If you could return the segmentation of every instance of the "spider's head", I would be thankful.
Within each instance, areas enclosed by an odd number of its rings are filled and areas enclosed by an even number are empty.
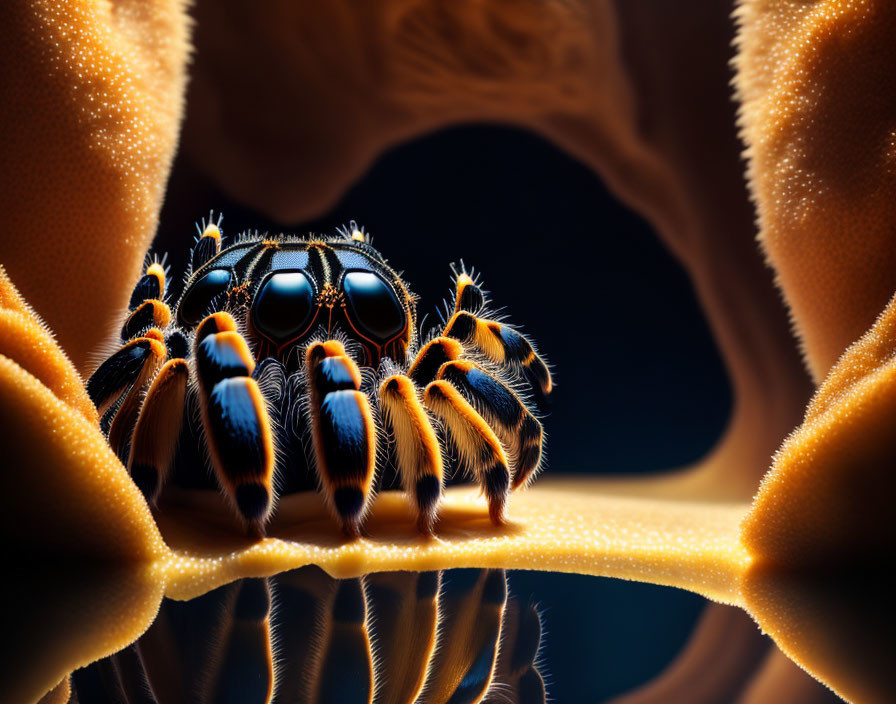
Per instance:
[[[203,235],[194,251],[193,271],[177,306],[177,321],[184,329],[193,329],[210,311],[227,310],[245,314],[246,331],[255,344],[254,352],[258,359],[271,356],[289,363],[298,359],[294,352],[314,339],[340,336],[358,345],[363,358],[358,360],[363,366],[376,366],[384,356],[404,363],[415,329],[415,300],[400,276],[371,244],[362,229],[354,228],[331,238],[303,239],[284,237],[273,239],[248,238],[217,252],[214,243],[204,243],[208,235]]]

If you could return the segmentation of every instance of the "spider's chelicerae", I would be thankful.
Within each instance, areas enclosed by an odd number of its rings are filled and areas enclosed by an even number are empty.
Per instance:
[[[417,328],[414,296],[361,230],[353,225],[332,237],[244,237],[223,249],[219,222],[203,223],[183,293],[172,312],[165,300],[166,272],[160,262],[150,260],[132,295],[119,350],[102,363],[88,382],[88,392],[101,413],[109,441],[149,501],[154,504],[166,480],[193,488],[217,484],[252,534],[263,536],[276,494],[318,487],[347,535],[359,536],[378,470],[396,471],[417,513],[419,530],[431,534],[437,515],[449,454],[482,485],[493,523],[501,524],[509,491],[529,483],[541,463],[543,431],[530,406],[531,399],[550,393],[552,385],[549,369],[527,339],[507,323],[489,318],[486,296],[465,270],[457,271],[453,305],[449,304],[441,325],[421,340]],[[209,462],[214,478],[204,468]]]

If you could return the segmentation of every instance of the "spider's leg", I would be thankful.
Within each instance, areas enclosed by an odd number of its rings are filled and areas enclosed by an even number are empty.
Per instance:
[[[396,452],[396,460],[405,490],[414,501],[418,517],[417,526],[422,533],[431,534],[438,510],[438,505],[442,492],[443,470],[442,457],[438,439],[430,419],[419,400],[417,390],[410,378],[401,374],[395,374],[385,379],[379,386],[380,406],[393,433]]]
[[[523,702],[530,704],[547,704],[546,687],[538,665],[542,633],[542,628],[539,613],[535,605],[531,603],[525,606],[515,600],[508,600],[503,622],[501,636],[501,646],[495,671],[495,681],[503,683],[509,696],[508,701]]]
[[[360,391],[361,375],[356,363],[346,355],[343,345],[335,340],[313,343],[306,351],[307,385],[315,459],[322,490],[347,535],[357,537],[361,532],[361,522],[368,505],[374,476],[376,453],[376,435],[372,412],[366,395]]]
[[[148,300],[162,300],[166,289],[166,277],[164,267],[157,262],[153,262],[147,268],[145,272],[136,284],[129,302],[129,311],[133,312],[143,303]]]
[[[465,272],[461,272],[456,276],[455,299],[455,305],[454,312],[465,311],[475,315],[482,311],[486,304],[486,297],[480,286]]]
[[[255,361],[244,338],[236,331],[236,323],[229,314],[219,312],[209,316],[198,326],[194,343],[194,353],[202,419],[210,456],[220,487],[245,522],[249,532],[257,537],[264,535],[264,526],[271,512],[274,459],[273,433],[265,402],[257,383],[251,376],[255,366]]]
[[[152,340],[148,352],[144,359],[129,390],[125,393],[123,398],[115,407],[108,433],[108,442],[123,463],[127,463],[132,432],[142,403],[143,393],[166,358],[167,353],[162,332],[152,328],[142,339]]]
[[[437,371],[447,362],[461,358],[463,351],[462,345],[457,341],[448,337],[436,337],[421,348],[408,371],[408,376],[419,388],[423,388],[428,384],[436,379]]]
[[[494,525],[501,525],[510,485],[510,472],[506,455],[501,443],[489,425],[451,383],[445,380],[438,380],[429,384],[424,391],[424,403],[440,419],[444,422],[464,464],[475,476],[488,500],[490,517]]]
[[[163,300],[166,288],[166,277],[164,268],[159,262],[153,262],[147,268],[133,290],[129,304],[129,314],[121,330],[121,341],[125,342],[142,334],[147,330],[154,327],[163,330],[167,328],[171,319],[171,311],[169,307]]]
[[[121,338],[123,342],[140,335],[150,328],[166,329],[171,319],[171,312],[169,306],[161,300],[149,299],[140,304],[129,316],[123,325],[121,332]]]
[[[541,424],[527,408],[523,402],[510,388],[477,365],[467,360],[458,360],[445,363],[439,370],[437,378],[446,380],[459,390],[496,432],[499,437],[509,451],[513,471],[512,490],[529,483],[540,463],[542,454],[543,430]]]
[[[553,385],[550,372],[545,362],[536,352],[526,337],[506,324],[486,319],[482,319],[466,311],[460,311],[452,315],[445,328],[444,336],[456,339],[478,350],[495,363],[508,366],[522,373],[537,392],[544,396],[550,394]]]
[[[161,334],[153,334],[134,339],[125,344],[98,367],[86,384],[87,393],[101,415],[112,406],[127,389],[133,385],[144,372],[144,368],[148,365],[154,366],[165,357],[166,353]]]
[[[210,222],[205,228],[191,253],[191,271],[195,273],[199,269],[211,259],[219,253],[222,245],[222,236],[218,226],[214,223]]]
[[[175,358],[166,362],[155,377],[144,399],[133,433],[128,461],[129,473],[150,504],[154,504],[171,467],[178,439],[182,429],[189,368],[185,359]]]
[[[279,662],[277,681],[277,701],[286,701],[292,704],[311,704],[316,701],[315,696],[319,679],[318,672],[322,664],[320,657],[326,645],[330,628],[330,618],[337,582],[317,566],[309,565],[276,576],[277,611],[276,615]]]

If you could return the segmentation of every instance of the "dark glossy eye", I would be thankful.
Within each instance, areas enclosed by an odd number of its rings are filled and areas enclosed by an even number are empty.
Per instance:
[[[203,276],[190,287],[180,304],[178,315],[181,323],[191,326],[199,324],[206,315],[211,312],[209,307],[215,297],[227,290],[231,280],[231,272],[223,269],[214,269]]]
[[[273,341],[282,342],[293,339],[307,327],[313,312],[314,288],[307,275],[302,272],[280,272],[272,275],[262,284],[255,297],[252,315],[252,323],[258,331]]]
[[[361,333],[379,342],[387,341],[405,328],[405,313],[390,286],[375,273],[369,272],[354,271],[346,273],[343,279],[343,287],[353,322],[359,326]]]

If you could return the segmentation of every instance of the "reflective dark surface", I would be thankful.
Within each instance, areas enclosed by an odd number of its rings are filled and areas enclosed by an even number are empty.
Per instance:
[[[504,570],[456,570],[445,572],[372,574],[360,579],[335,580],[316,567],[306,567],[269,578],[240,580],[185,603],[166,599],[155,622],[135,645],[73,674],[73,692],[80,704],[113,702],[151,704],[198,702],[213,704],[318,703],[345,704],[375,702],[400,704],[496,702],[534,704],[547,702],[544,681],[538,661],[543,626],[535,605],[511,596]]]

